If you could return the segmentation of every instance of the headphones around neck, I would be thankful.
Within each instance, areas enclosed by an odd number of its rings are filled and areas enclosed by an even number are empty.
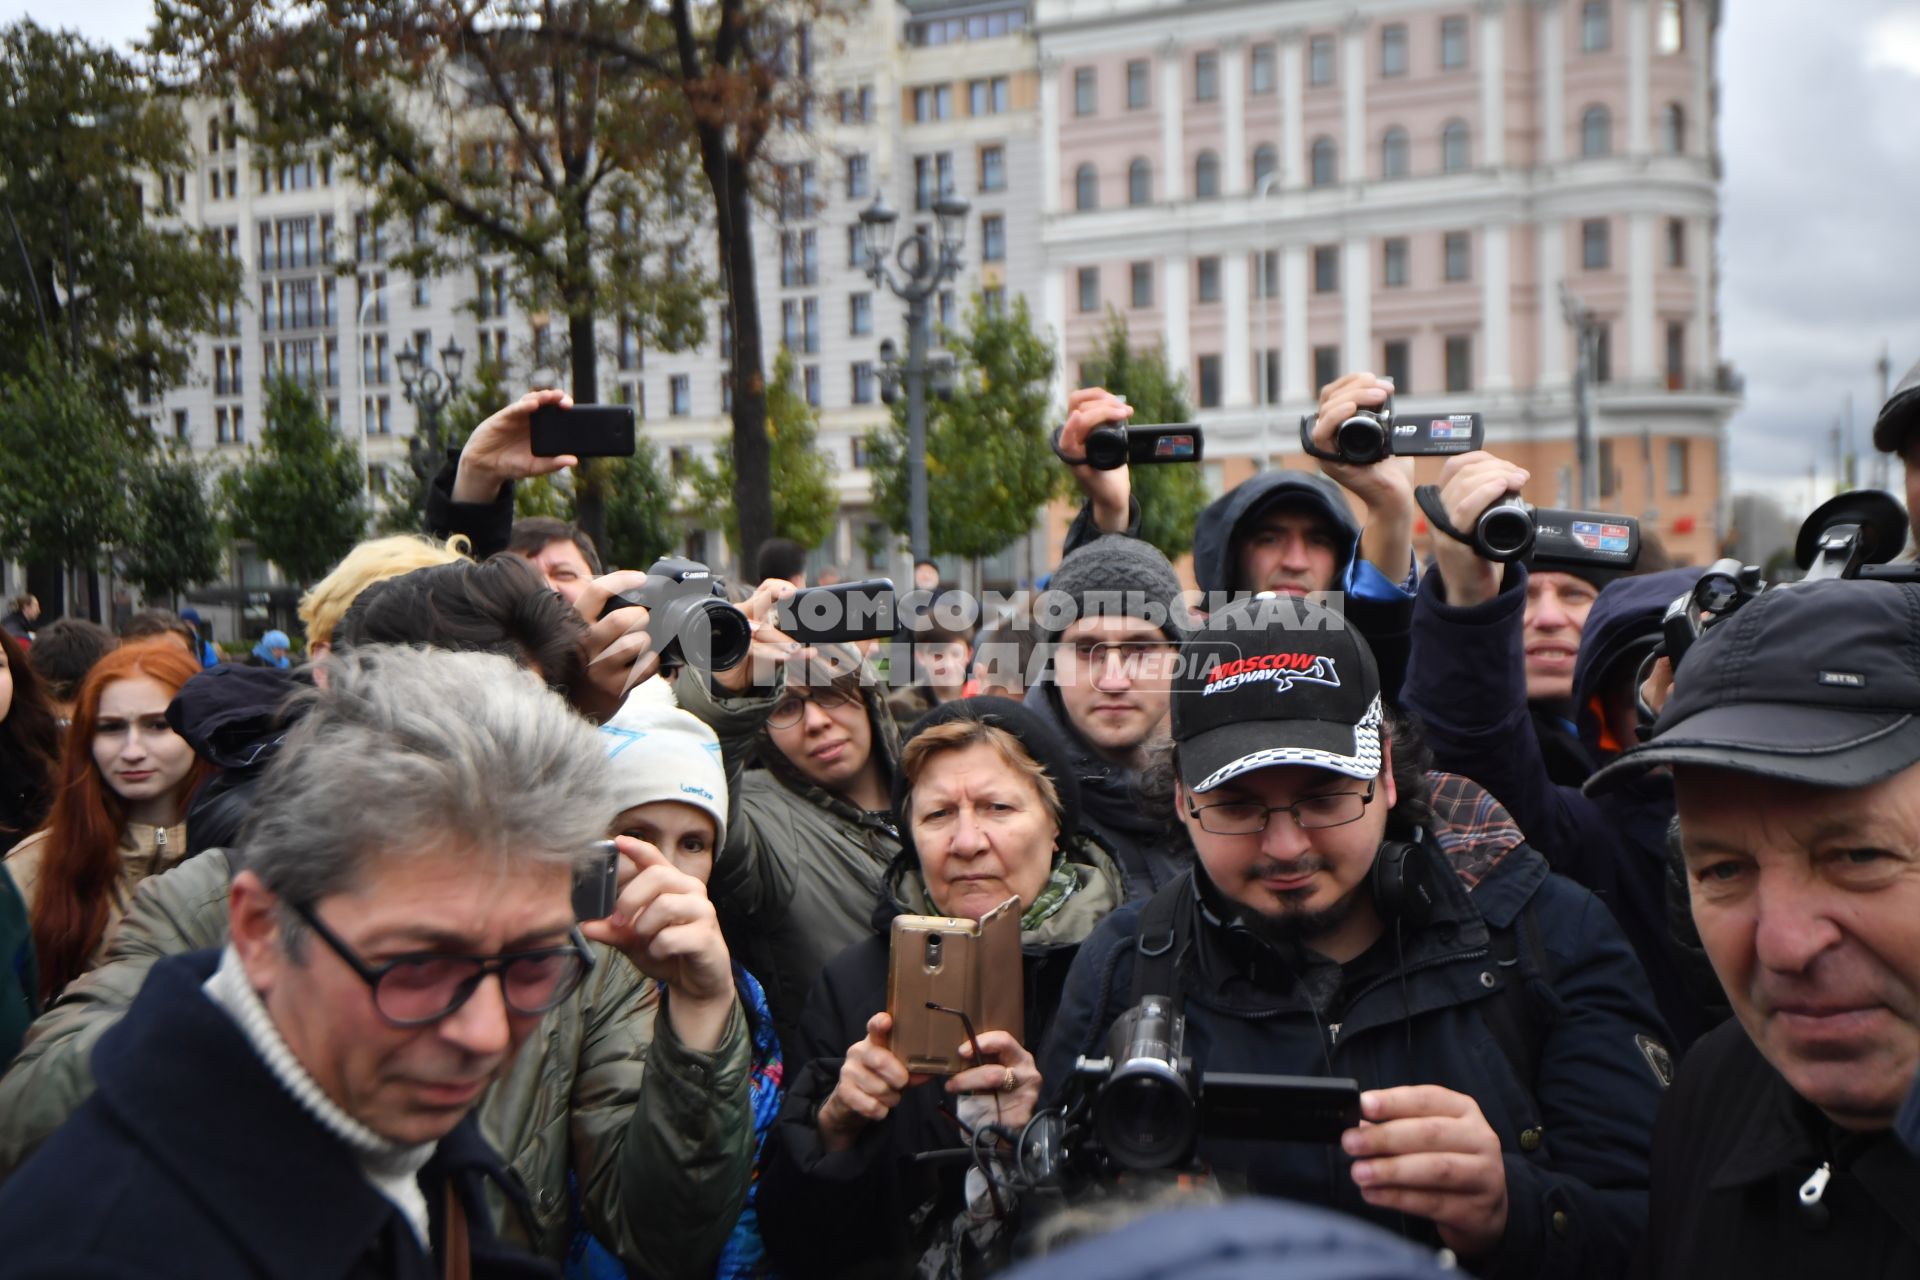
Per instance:
[[[1376,912],[1384,923],[1398,923],[1417,928],[1431,918],[1434,902],[1428,879],[1430,856],[1425,843],[1425,831],[1415,827],[1412,840],[1388,839],[1381,844],[1369,876],[1369,883]]]

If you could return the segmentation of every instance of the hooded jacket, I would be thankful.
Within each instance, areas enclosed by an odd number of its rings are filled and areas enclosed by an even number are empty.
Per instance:
[[[203,757],[220,768],[192,796],[187,815],[190,834],[188,857],[209,849],[235,846],[259,781],[304,708],[291,708],[286,704],[299,691],[313,687],[305,671],[231,664],[212,667],[188,680],[167,707],[168,724]]]
[[[1596,799],[1551,781],[1536,739],[1527,701],[1522,635],[1527,571],[1513,565],[1498,595],[1484,604],[1461,608],[1445,603],[1440,575],[1432,573],[1419,589],[1413,624],[1413,653],[1403,700],[1420,719],[1437,767],[1472,777],[1505,806],[1554,870],[1590,890],[1611,910],[1644,966],[1678,1054],[1712,1023],[1688,983],[1686,960],[1668,925],[1665,895],[1666,830],[1674,811],[1671,782],[1651,773]],[[1575,666],[1575,695],[1583,743],[1597,752],[1600,726],[1590,706],[1609,667],[1638,641],[1655,635],[1667,604],[1691,586],[1699,571],[1683,569],[1618,580],[1603,591],[1588,616]]]
[[[1187,920],[1170,965],[1186,1020],[1186,1049],[1197,1071],[1353,1077],[1364,1090],[1430,1083],[1472,1096],[1501,1143],[1509,1206],[1506,1234],[1495,1256],[1462,1262],[1480,1276],[1614,1279],[1622,1273],[1645,1220],[1650,1136],[1665,1082],[1650,1050],[1665,1035],[1634,956],[1592,895],[1550,872],[1503,813],[1463,779],[1449,779],[1452,802],[1431,827],[1422,877],[1433,906],[1407,926],[1396,949],[1391,931],[1346,969],[1297,945],[1272,942],[1242,923],[1199,868],[1161,892]],[[1145,904],[1130,904],[1109,915],[1080,949],[1039,1062],[1054,1103],[1080,1055],[1101,1056],[1109,1028],[1130,1005]],[[1368,1207],[1351,1178],[1352,1161],[1338,1146],[1255,1142],[1202,1135],[1197,1153],[1223,1185],[1335,1208],[1434,1244],[1439,1237],[1429,1221]],[[1526,984],[1531,1079],[1503,1047],[1494,1020],[1512,1006],[1511,983]],[[1371,980],[1349,983],[1347,969],[1372,972]],[[1518,932],[1516,945],[1496,945],[1496,934]]]
[[[824,965],[841,951],[868,936],[884,874],[901,850],[891,812],[869,812],[807,780],[766,738],[765,721],[785,692],[784,679],[771,690],[738,697],[720,695],[694,670],[684,667],[673,688],[679,704],[713,729],[721,745],[729,796],[726,843],[716,856],[709,888],[735,959],[762,981],[782,1047],[793,1044],[808,991]],[[898,757],[897,735],[879,681],[862,682],[863,700],[884,784],[890,787]],[[850,649],[839,656],[854,662]],[[763,768],[746,767],[756,758]]]
[[[891,922],[899,914],[935,914],[918,863],[902,858],[888,872],[885,893],[873,911],[868,937],[837,956],[824,970],[811,995],[788,1061],[797,1069],[768,1144],[759,1201],[763,1234],[782,1274],[841,1278],[911,1274],[912,1263],[964,1204],[963,1163],[915,1164],[916,1154],[959,1147],[965,1139],[940,1109],[947,1100],[939,1080],[909,1088],[886,1122],[868,1126],[848,1150],[828,1153],[820,1141],[815,1115],[836,1086],[847,1049],[865,1037],[867,1020],[887,1007]],[[1079,946],[1123,899],[1119,867],[1091,841],[1077,840],[1067,846],[1068,859],[1085,867],[1086,881],[1055,914],[1023,934],[1026,1046],[1038,1046],[1057,1009],[1063,984]]]
[[[1208,506],[1201,514],[1194,529],[1193,570],[1200,590],[1208,596],[1237,590],[1238,551],[1253,522],[1283,501],[1311,507],[1329,518],[1336,531],[1335,585],[1345,591],[1347,617],[1365,637],[1376,658],[1385,700],[1396,704],[1406,667],[1413,602],[1411,592],[1412,564],[1407,579],[1396,584],[1358,554],[1361,530],[1342,488],[1329,477],[1312,472],[1282,468],[1259,472]]]
[[[498,1184],[489,1183],[489,1206],[503,1237],[557,1262],[565,1257],[571,1237],[573,1180],[589,1227],[642,1277],[680,1277],[708,1273],[738,1218],[748,1184],[754,1136],[748,1101],[750,1048],[744,1017],[736,1010],[716,1051],[702,1054],[681,1046],[660,1013],[655,987],[615,950],[591,943],[598,961],[576,991],[544,1018],[505,1074],[488,1088],[475,1111],[482,1133],[527,1191],[526,1210],[517,1209]],[[144,883],[103,964],[71,985],[59,1005],[40,1018],[11,1070],[0,1081],[0,1178],[8,1175],[83,1104],[95,1088],[96,1046],[127,1014],[151,972],[166,958],[226,944],[229,865],[226,851],[212,850]],[[221,1132],[218,1119],[203,1126],[202,1135]]]

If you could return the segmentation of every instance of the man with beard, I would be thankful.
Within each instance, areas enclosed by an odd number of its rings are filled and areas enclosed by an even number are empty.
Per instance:
[[[1276,597],[1243,601],[1217,613],[1184,646],[1173,690],[1166,790],[1196,849],[1195,867],[1144,903],[1115,911],[1081,947],[1040,1062],[1050,1091],[1061,1092],[1079,1055],[1099,1057],[1113,1022],[1148,994],[1171,998],[1187,1018],[1186,1046],[1196,1071],[1350,1077],[1360,1081],[1362,1122],[1331,1148],[1200,1135],[1198,1161],[1229,1187],[1336,1207],[1454,1252],[1477,1274],[1618,1277],[1645,1222],[1650,1136],[1668,1068],[1663,1033],[1640,967],[1606,911],[1587,891],[1554,875],[1502,818],[1475,834],[1435,827],[1418,743],[1386,707],[1368,644],[1321,605]]]

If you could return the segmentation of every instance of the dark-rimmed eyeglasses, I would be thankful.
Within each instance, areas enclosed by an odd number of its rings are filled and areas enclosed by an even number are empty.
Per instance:
[[[1178,663],[1178,646],[1169,640],[1133,640],[1117,641],[1082,639],[1060,644],[1059,651],[1072,657],[1081,669],[1098,674],[1107,671],[1116,661],[1122,674],[1131,679],[1172,678]]]
[[[311,906],[295,905],[292,910],[370,987],[376,1011],[394,1027],[411,1028],[433,1024],[455,1013],[489,975],[498,975],[504,1003],[514,1014],[540,1016],[566,1000],[596,961],[576,927],[568,945],[482,957],[431,952],[405,955],[378,965],[368,964],[322,921]]]
[[[804,716],[806,704],[810,702],[826,712],[853,702],[852,696],[831,684],[806,692],[790,691],[775,705],[766,722],[769,727],[783,729],[800,723]]]
[[[1370,781],[1364,792],[1341,792],[1311,796],[1283,806],[1267,806],[1252,802],[1225,802],[1195,807],[1189,799],[1188,810],[1206,832],[1224,835],[1249,835],[1264,832],[1274,813],[1287,813],[1301,830],[1320,830],[1348,824],[1359,820],[1374,797],[1376,787]]]

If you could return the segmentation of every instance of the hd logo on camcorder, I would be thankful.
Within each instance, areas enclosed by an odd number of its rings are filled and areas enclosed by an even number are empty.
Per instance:
[[[1284,693],[1300,682],[1318,684],[1333,688],[1341,687],[1334,658],[1327,656],[1308,653],[1276,653],[1246,657],[1223,663],[1210,674],[1202,696],[1208,696],[1256,682],[1271,682],[1275,693]]]

